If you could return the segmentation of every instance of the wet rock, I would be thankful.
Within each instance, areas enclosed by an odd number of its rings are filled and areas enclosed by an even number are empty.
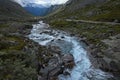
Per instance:
[[[73,55],[71,54],[65,54],[62,58],[63,62],[66,63],[72,61],[74,61]]]
[[[70,75],[70,71],[66,70],[63,72],[63,75],[68,76],[66,75]]]
[[[50,72],[49,75],[50,76],[57,76],[62,73],[63,73],[63,72],[61,68],[62,67],[57,67],[52,70],[48,72]]]
[[[70,34],[70,36],[75,36],[75,34]]]
[[[59,56],[57,54],[54,56],[55,58],[50,59],[48,63],[50,65],[54,67],[57,67],[58,66],[60,62],[58,58]]]
[[[89,45],[89,44],[87,40],[83,38],[82,37],[81,42],[82,42],[86,44],[88,47]]]
[[[61,36],[61,38],[66,38],[63,36]]]
[[[61,54],[61,51],[59,47],[52,45],[53,46],[49,46],[50,50],[54,52],[59,54],[60,52]]]
[[[68,68],[72,69],[74,66],[75,65],[73,55],[69,54],[65,54],[62,58],[62,60],[64,64],[65,67]]]

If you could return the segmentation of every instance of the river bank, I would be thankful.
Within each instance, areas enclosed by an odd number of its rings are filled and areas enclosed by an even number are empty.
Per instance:
[[[119,51],[120,47],[118,45],[120,41],[119,36],[120,30],[118,29],[120,29],[119,25],[114,25],[98,24],[87,23],[75,22],[69,22],[62,20],[63,21],[59,20],[52,20],[47,22],[51,25],[52,29],[53,28],[62,30],[68,32],[73,35],[77,35],[75,36],[82,38],[82,41],[87,44],[89,52],[91,53],[92,57],[93,57],[91,61],[94,61],[92,62],[96,64],[93,66],[97,66],[96,67],[101,69],[107,72],[111,72],[112,73],[116,76],[116,80],[119,80],[120,69],[119,68],[120,65],[119,60]]]
[[[38,44],[46,46],[51,45],[53,45],[57,47],[58,45],[58,49],[59,47],[62,53],[60,54],[71,53],[73,55],[75,62],[74,60],[75,64],[75,65],[73,69],[67,72],[69,75],[64,76],[62,72],[61,74],[62,74],[60,78],[60,80],[62,79],[63,80],[71,80],[75,79],[77,80],[81,79],[82,80],[87,80],[85,79],[89,80],[91,78],[93,80],[97,79],[98,80],[107,80],[108,77],[110,80],[110,75],[99,70],[99,68],[97,69],[94,68],[94,64],[93,66],[91,66],[91,62],[90,61],[87,57],[86,51],[85,51],[83,47],[80,46],[79,42],[75,42],[80,40],[74,37],[76,36],[69,35],[69,34],[62,31],[56,30],[51,29],[48,24],[42,23],[44,22],[40,22],[37,24],[33,25],[33,28],[30,35],[29,36],[30,39],[35,40],[33,41],[40,43]],[[72,46],[71,48],[70,45],[74,46],[72,50]],[[50,65],[46,66],[49,67],[50,67]],[[60,44],[64,44],[65,45],[62,45]],[[68,58],[67,56],[66,58]],[[59,73],[58,75],[60,75]],[[84,77],[83,75],[84,73]],[[51,78],[50,80],[52,80]],[[64,42],[65,40],[65,43]]]
[[[54,61],[54,59],[56,63],[58,61],[55,59],[59,59],[53,54],[59,55],[57,54],[62,52],[60,50],[59,48],[54,46],[55,47],[47,47],[38,45],[38,43],[34,42],[26,37],[30,32],[33,27],[31,24],[27,23],[15,22],[11,22],[6,24],[1,24],[4,25],[0,27],[1,28],[0,31],[1,33],[0,38],[2,47],[1,48],[0,53],[4,53],[6,54],[1,54],[1,58],[6,56],[7,59],[11,61],[7,63],[8,65],[11,62],[12,65],[15,65],[15,63],[18,59],[22,60],[21,59],[23,60],[18,62],[24,62],[26,63],[18,65],[20,66],[25,65],[26,65],[25,70],[30,71],[27,69],[31,69],[31,70],[30,74],[29,74],[23,70],[22,71],[15,70],[20,74],[26,74],[28,76],[32,76],[27,78],[32,78],[34,79],[32,80],[36,80],[37,77],[41,77],[36,75],[38,74],[42,76],[46,76],[43,74],[39,73],[39,66],[40,66],[39,62],[42,63],[43,68],[49,64],[48,60]],[[79,40],[83,42],[87,45],[89,45],[88,53],[89,52],[95,52],[90,50],[92,49],[96,49],[97,48],[93,45],[90,45],[89,41],[87,41],[85,37],[80,36],[73,33],[71,33],[68,31],[67,31],[70,35],[71,36],[75,36],[81,39]],[[5,79],[14,79],[16,75],[16,79],[18,76],[18,75],[8,73],[9,76],[10,74],[10,77],[4,77],[4,76],[8,76],[4,74],[4,71],[6,71],[6,69],[2,69],[2,73],[3,77]],[[25,53],[23,54],[26,55],[26,59],[22,59],[24,58],[20,57],[19,58],[16,56],[15,55],[14,60],[14,62],[12,57],[10,57],[8,58],[9,55],[7,54],[12,54],[14,53],[16,55],[22,55],[21,53]],[[95,55],[97,54],[93,54],[90,58],[91,58],[90,61],[93,61],[92,63],[95,66],[99,63],[98,62],[94,64],[94,61],[95,61],[96,61],[96,57],[93,56],[99,56],[102,54]],[[13,67],[15,68],[19,67],[17,66],[12,66],[14,67],[9,66],[9,67],[7,65],[5,66],[12,70],[10,71],[13,73],[14,73],[12,69]],[[22,79],[26,78],[26,76],[22,75],[21,79]],[[57,68],[57,72],[62,71]],[[3,46],[7,44],[7,47]],[[56,68],[55,70],[55,76],[56,74]],[[30,64],[28,66],[28,63],[32,63]],[[99,68],[99,66],[98,66],[95,68]],[[57,76],[56,77],[52,77],[52,78],[56,78]],[[27,59],[28,62],[27,63],[26,60]],[[104,68],[103,66],[100,68]],[[65,30],[64,28],[63,32]],[[63,35],[62,38],[64,38]],[[58,49],[57,50],[57,51],[54,50]],[[104,64],[105,66],[107,65],[105,64]],[[35,24],[37,23],[36,21]],[[28,68],[31,67],[33,68]],[[112,68],[115,69],[117,68]],[[58,75],[59,73],[57,73],[57,74]],[[5,60],[4,62],[6,62]],[[99,64],[101,64],[100,62]],[[1,66],[3,66],[2,64]],[[109,70],[108,72],[110,72]],[[51,73],[50,71],[49,73]],[[53,73],[52,75],[54,75]],[[46,55],[43,55],[44,54]],[[28,56],[30,57],[27,57]],[[97,58],[98,60],[98,57]],[[73,63],[72,64],[73,66]]]
[[[36,80],[37,78],[37,62],[38,62],[36,58],[37,58],[37,54],[39,53],[39,49],[42,49],[41,46],[31,40],[26,37],[30,32],[32,28],[32,23],[25,21],[27,22],[15,21],[2,21],[0,24],[0,67],[1,65],[0,72],[0,76],[1,74],[0,80],[10,80],[10,79],[14,80],[18,79],[19,80],[31,79]]]

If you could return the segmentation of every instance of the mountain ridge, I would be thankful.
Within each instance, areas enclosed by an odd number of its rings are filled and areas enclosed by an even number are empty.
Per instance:
[[[66,18],[81,19],[95,20],[100,21],[109,21],[111,22],[115,20],[118,20],[119,23],[120,19],[120,15],[119,17],[120,14],[119,9],[120,11],[119,6],[120,8],[119,4],[120,4],[119,0],[73,0],[75,1],[71,0],[70,0],[68,4],[66,4],[66,7],[55,15],[53,16],[51,17],[55,17],[54,16],[60,18]],[[75,16],[72,16],[73,15]]]
[[[31,15],[27,12],[25,11],[23,7],[22,7],[18,4],[11,0],[0,0],[0,15],[1,19],[15,18],[24,18],[33,16]]]

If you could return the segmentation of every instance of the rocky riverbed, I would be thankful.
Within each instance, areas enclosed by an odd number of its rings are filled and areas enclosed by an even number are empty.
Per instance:
[[[69,35],[70,34],[59,30],[57,30],[51,29],[48,24],[46,24],[41,21],[37,24],[35,24],[33,25],[33,29],[31,31],[31,35],[30,33],[29,38],[43,46],[46,46],[51,51],[55,53],[53,53],[48,54],[46,51],[46,54],[44,53],[40,56],[39,57],[43,56],[43,58],[46,58],[46,64],[43,65],[43,63],[39,62],[39,66],[38,70],[39,76],[39,80],[47,80],[45,79],[52,80],[58,80],[56,79],[63,80],[98,80],[108,80],[113,77],[113,76],[108,73],[101,71],[103,70],[97,69],[95,68],[93,64],[90,60],[86,50],[83,47],[81,42],[79,42],[79,38]],[[48,58],[45,57],[47,56]]]

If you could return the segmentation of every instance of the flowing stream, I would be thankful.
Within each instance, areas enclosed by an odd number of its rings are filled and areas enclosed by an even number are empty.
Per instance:
[[[51,29],[48,24],[46,24],[41,21],[37,24],[35,24],[34,23],[33,28],[31,31],[31,35],[30,33],[29,38],[36,42],[37,42],[41,45],[46,46],[51,44],[55,44],[56,45],[61,49],[63,54],[68,53],[72,54],[74,58],[75,65],[73,69],[68,71],[70,71],[70,76],[66,76],[61,74],[61,75],[58,76],[59,80],[108,80],[106,79],[112,77],[111,75],[93,67],[91,67],[92,65],[92,63],[91,63],[87,54],[87,52],[83,47],[76,37],[70,36],[68,33],[58,30]]]

